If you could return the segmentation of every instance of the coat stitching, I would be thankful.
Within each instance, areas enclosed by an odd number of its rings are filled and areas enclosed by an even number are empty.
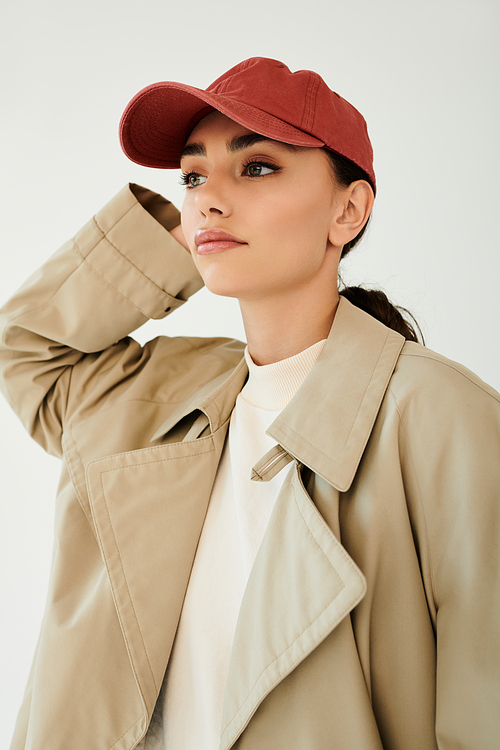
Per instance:
[[[138,675],[133,663],[133,661],[130,655],[131,654],[129,641],[124,631],[123,622],[117,603],[116,593],[111,579],[108,575],[110,586],[115,604],[115,607],[118,619],[122,627],[122,631],[125,641],[127,647],[127,651],[129,655],[129,659],[133,673],[135,677],[136,683],[144,705],[146,705],[145,699],[139,683]],[[102,538],[94,513],[93,515],[97,538],[99,539],[101,548],[103,548]]]
[[[339,543],[338,551],[342,554],[344,559],[357,575],[359,575],[359,571],[357,567],[352,559],[340,542]],[[314,503],[312,503],[315,510],[320,516],[322,521],[327,525],[333,536],[335,536],[326,522],[321,516],[314,505]],[[309,496],[303,484],[301,477],[299,475],[299,481],[302,488],[305,494],[309,497]],[[328,561],[331,566],[331,564],[326,555],[321,548],[312,534],[312,532],[309,532],[318,546],[321,550]],[[303,515],[297,502],[296,503],[300,514],[303,518],[305,523],[307,524],[307,522]],[[340,576],[334,568],[334,570],[337,574],[340,580],[343,580]],[[292,488],[295,496],[295,489],[292,484]],[[309,530],[309,524],[308,527]]]
[[[460,369],[447,362],[442,361],[430,356],[426,356],[423,354],[414,354],[409,352],[405,352],[400,355],[402,356],[406,356],[425,359],[425,360],[435,362],[439,365],[445,366],[453,370],[466,379],[489,396],[500,402],[500,395],[498,396],[492,393],[475,380],[470,377]]]
[[[412,465],[414,477],[419,490],[418,496],[420,506],[421,506],[425,532],[425,543],[429,559],[429,570],[433,602],[436,612],[438,608],[436,597],[436,589],[432,564],[432,559],[431,550],[426,513],[422,498],[423,494],[420,485],[419,477],[412,456],[410,439],[404,423],[402,414],[399,407],[395,394],[390,387],[388,389],[394,401],[396,411],[398,415],[401,429],[408,447],[408,458]]]
[[[112,750],[116,745],[134,726],[140,722],[143,717],[141,717],[138,719],[131,725],[125,731],[115,742],[108,750]]]
[[[105,505],[110,527],[117,552],[120,565],[132,608],[141,640],[153,681],[156,693],[158,692],[158,688],[151,665],[137,617],[128,585],[119,548],[110,516],[108,506],[106,501],[105,492],[102,480],[102,473],[101,476],[101,486],[104,505]],[[124,637],[127,643],[129,642],[123,628]],[[137,677],[137,682],[139,683],[138,676],[133,666],[132,668]],[[111,581],[111,577],[109,577],[111,588],[115,590]],[[118,615],[121,623],[122,619],[118,613]],[[117,606],[117,614],[119,610]],[[143,697],[144,702],[145,704],[144,695]]]
[[[213,445],[210,449],[196,453],[191,453],[187,455],[162,458],[151,461],[145,461],[124,466],[115,467],[103,470],[100,474],[103,474],[124,469],[133,468],[140,466],[149,465],[159,463],[166,461],[177,460],[207,454],[215,450]],[[87,469],[91,466],[100,462],[105,462],[111,459],[119,457],[125,457],[133,454],[137,454],[142,452],[163,450],[168,445],[179,445],[183,443],[173,443],[154,446],[116,454],[102,458],[95,459],[87,464]],[[215,433],[204,438],[198,438],[197,441],[208,441],[212,440]],[[194,441],[190,441],[183,445],[188,445]]]

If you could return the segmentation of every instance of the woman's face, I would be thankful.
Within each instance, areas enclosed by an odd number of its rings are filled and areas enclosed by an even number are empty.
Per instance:
[[[245,300],[260,300],[272,296],[288,294],[308,286],[313,290],[320,277],[327,277],[332,293],[336,293],[337,266],[341,249],[330,243],[332,218],[338,210],[340,192],[334,185],[327,155],[322,149],[293,147],[259,136],[216,111],[201,120],[190,135],[181,158],[181,166],[186,187],[186,194],[182,210],[182,228],[195,263],[207,286],[213,293]]]

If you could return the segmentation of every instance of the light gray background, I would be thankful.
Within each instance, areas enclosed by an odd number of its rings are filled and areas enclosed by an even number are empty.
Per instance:
[[[235,63],[256,54],[281,59],[292,69],[312,68],[365,115],[375,151],[379,190],[369,236],[343,269],[347,281],[381,285],[395,302],[411,308],[421,322],[429,346],[471,368],[500,390],[497,325],[500,305],[498,288],[499,122],[498,48],[500,9],[497,0],[359,0],[355,3],[328,0],[177,1],[88,0],[84,3],[12,1],[3,4],[0,18],[2,194],[0,299],[4,299],[128,180],[147,185],[181,204],[183,192],[176,173],[149,170],[127,162],[118,145],[117,124],[125,104],[142,87],[157,80],[178,80],[204,88]],[[0,407],[1,528],[0,747],[7,747],[26,680],[43,612],[51,555],[53,504],[59,461],[46,455],[30,440],[2,400]],[[157,333],[244,336],[236,303],[202,292],[172,318],[146,326],[138,335],[141,341]]]

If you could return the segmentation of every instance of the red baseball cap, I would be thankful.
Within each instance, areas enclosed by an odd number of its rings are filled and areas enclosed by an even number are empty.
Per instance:
[[[286,65],[273,59],[254,57],[240,63],[225,73],[204,90],[176,82],[158,82],[144,88],[128,103],[120,122],[120,140],[123,151],[132,161],[145,166],[159,168],[178,168],[180,154],[190,133],[199,121],[213,110],[217,110],[248,129],[278,141],[305,147],[324,147],[347,158],[366,172],[374,189],[376,185],[373,163],[373,152],[364,118],[351,104],[330,89],[319,75],[313,71],[303,70],[292,73]]]

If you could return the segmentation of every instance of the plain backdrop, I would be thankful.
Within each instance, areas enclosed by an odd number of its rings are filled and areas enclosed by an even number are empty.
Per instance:
[[[330,86],[365,114],[375,151],[379,191],[369,235],[348,261],[343,273],[347,282],[381,286],[395,302],[411,309],[422,325],[428,346],[462,363],[500,390],[498,338],[500,260],[497,221],[499,204],[499,0],[356,0],[276,0],[228,1],[88,0],[79,4],[60,0],[4,0],[0,14],[1,136],[1,249],[0,300],[6,299],[32,272],[127,182],[132,180],[165,194],[180,206],[184,195],[176,172],[151,170],[131,164],[120,151],[116,130],[123,107],[139,89],[157,80],[178,80],[204,88],[223,72],[248,56],[265,56],[282,60],[293,70],[308,68],[318,71]],[[1,527],[0,748],[8,746],[41,622],[51,558],[53,504],[60,464],[33,444],[2,399],[0,406]],[[142,342],[157,333],[244,336],[236,301],[215,297],[204,290],[168,320],[148,324],[136,334]]]

